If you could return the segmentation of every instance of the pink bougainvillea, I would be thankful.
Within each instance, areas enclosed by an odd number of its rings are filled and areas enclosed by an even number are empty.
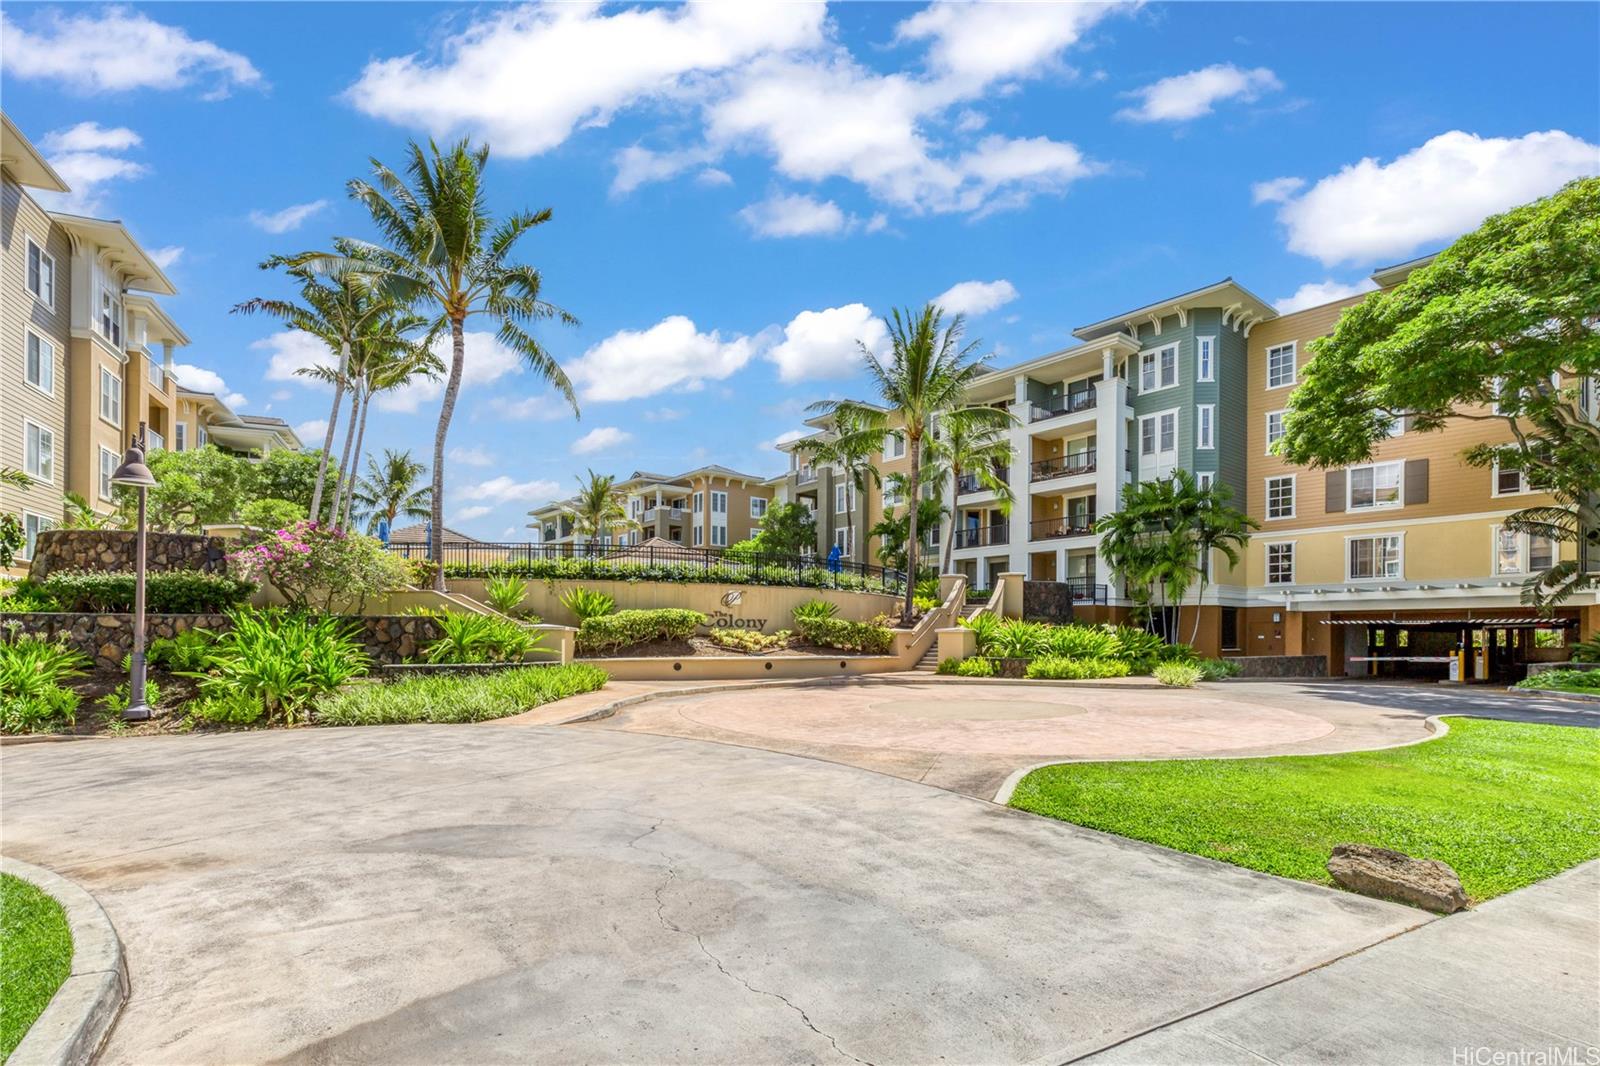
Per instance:
[[[403,565],[375,539],[310,520],[302,520],[289,527],[273,532],[227,556],[239,575],[275,587],[292,607],[331,610],[336,600],[359,610],[367,595],[404,586],[407,580]]]

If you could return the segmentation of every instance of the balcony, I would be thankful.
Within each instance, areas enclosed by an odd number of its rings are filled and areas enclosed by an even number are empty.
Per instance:
[[[162,364],[151,359],[147,360],[149,381],[152,387],[159,392],[165,392],[166,386],[166,373]]]
[[[1065,414],[1082,412],[1094,409],[1096,405],[1096,391],[1072,393],[1053,399],[1047,404],[1030,404],[1030,422],[1038,422]]]
[[[1041,540],[1092,535],[1097,515],[1092,511],[1071,513],[1063,517],[1040,519],[1031,521],[1030,539]]]
[[[797,475],[796,482],[798,486],[805,486],[815,483],[818,479],[818,471],[814,468],[807,467],[800,470]]]
[[[1094,473],[1097,468],[1096,453],[1092,451],[1082,451],[1065,455],[1061,457],[1036,461],[1031,464],[1031,481],[1036,482],[1062,477]]]
[[[992,524],[988,526],[982,526],[957,530],[955,534],[954,547],[958,549],[965,548],[1005,545],[1009,543],[1009,527],[1004,524]]]
[[[148,428],[146,431],[148,447],[150,451],[163,450],[167,447],[164,435]]]
[[[956,485],[957,496],[969,495],[992,490],[982,482],[977,474],[968,473],[960,476]],[[1009,472],[1005,470],[995,470],[994,475],[1001,483],[1009,483]]]
[[[647,525],[653,524],[660,518],[665,518],[672,523],[682,521],[685,513],[684,508],[678,507],[659,506],[646,509],[643,513],[643,523]]]

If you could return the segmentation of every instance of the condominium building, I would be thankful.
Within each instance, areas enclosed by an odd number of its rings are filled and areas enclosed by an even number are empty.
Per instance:
[[[599,537],[600,544],[635,545],[654,538],[691,547],[726,548],[758,533],[773,495],[767,479],[714,464],[699,467],[679,475],[671,476],[637,470],[613,487],[624,495],[624,510],[633,527]],[[548,544],[580,545],[589,539],[576,530],[573,513],[578,498],[572,496],[529,511],[536,541]]]
[[[66,193],[68,186],[8,116],[0,116],[0,349],[0,466],[21,470],[30,480],[28,487],[0,486],[0,510],[20,514],[26,538],[22,558],[30,558],[36,533],[60,523],[67,492],[81,496],[94,511],[109,512],[114,508],[111,478],[135,429],[144,422],[151,448],[195,446],[213,428],[249,418],[207,408],[179,386],[172,371],[175,351],[190,341],[155,298],[176,295],[175,287],[123,223],[46,210],[32,192]],[[274,419],[264,434],[284,446],[299,447],[291,429]]]

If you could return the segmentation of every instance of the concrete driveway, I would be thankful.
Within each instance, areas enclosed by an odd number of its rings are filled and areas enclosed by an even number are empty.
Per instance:
[[[867,770],[748,748],[611,731],[477,726],[376,728],[91,741],[4,748],[1,820],[5,852],[74,877],[101,900],[126,943],[133,993],[102,1060],[109,1063],[336,1062],[1063,1062],[1306,970],[1425,922],[1423,913],[1120,840]]]

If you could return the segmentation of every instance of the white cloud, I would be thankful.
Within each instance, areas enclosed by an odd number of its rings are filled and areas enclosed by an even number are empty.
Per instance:
[[[47,153],[93,152],[104,151],[120,152],[142,145],[142,139],[138,133],[127,127],[106,128],[93,121],[83,121],[71,127],[49,132],[41,139],[40,147]]]
[[[663,407],[644,411],[643,417],[648,421],[657,422],[675,421],[684,417],[687,412],[682,409]]]
[[[251,211],[248,216],[251,223],[261,230],[273,234],[282,234],[296,229],[308,218],[324,209],[329,204],[325,198],[309,202],[292,205],[275,212]]]
[[[466,522],[484,516],[493,510],[492,506],[482,505],[472,505],[461,509],[452,515],[452,520],[458,522]]]
[[[617,171],[610,189],[611,195],[624,195],[645,184],[665,180],[685,171],[702,165],[710,160],[712,154],[704,149],[693,149],[659,152],[635,145],[618,151],[613,158]]]
[[[437,57],[413,55],[371,61],[347,94],[356,107],[369,115],[442,134],[466,129],[509,156],[526,158],[560,145],[579,126],[605,126],[614,112],[639,102],[681,95],[703,78],[746,63],[765,52],[808,46],[819,40],[825,16],[822,6],[714,3],[671,8],[633,8],[605,14],[596,2],[519,7],[494,12],[445,42]]]
[[[731,185],[734,179],[723,169],[712,167],[707,167],[698,173],[695,180],[703,186],[712,187]]]
[[[1000,279],[990,282],[972,280],[956,284],[935,298],[933,302],[950,314],[981,315],[1000,307],[1016,299],[1018,294],[1012,283],[1005,279]]]
[[[331,367],[338,365],[336,357],[321,340],[309,334],[295,330],[283,330],[251,343],[250,350],[267,354],[268,362],[265,376],[268,380],[292,382],[312,387],[325,387],[318,379],[296,372],[318,366]]]
[[[492,466],[496,460],[494,456],[486,450],[480,447],[474,447],[454,446],[447,451],[447,459],[452,462],[475,467],[483,467]]]
[[[987,123],[987,116],[975,109],[965,108],[956,116],[955,129],[959,132],[974,132],[983,128]]]
[[[632,440],[632,434],[617,427],[607,426],[594,429],[574,441],[570,449],[573,454],[578,455],[592,454],[619,446]]]
[[[221,375],[209,369],[189,364],[174,363],[172,369],[177,380],[186,388],[216,395],[229,407],[236,408],[247,403],[246,397],[236,391],[230,390]]]
[[[997,80],[1027,75],[1054,66],[1057,56],[1117,6],[1109,3],[992,4],[988,3],[940,2],[931,4],[897,25],[898,40],[930,40],[928,65],[950,82],[975,89]]]
[[[1274,307],[1281,315],[1311,307],[1317,306],[1375,290],[1378,286],[1368,278],[1348,284],[1329,279],[1321,282],[1307,283],[1300,286],[1291,296],[1274,301]]]
[[[796,315],[784,329],[784,338],[767,352],[767,358],[778,366],[780,380],[787,383],[849,376],[863,367],[862,343],[875,352],[881,352],[887,345],[887,329],[865,304],[853,303],[844,306],[817,311],[804,311]]]
[[[834,201],[819,201],[809,196],[797,194],[775,194],[766,200],[746,206],[738,214],[757,236],[782,238],[799,236],[836,235],[851,227],[851,220]]]
[[[1289,176],[1251,184],[1252,204],[1285,202],[1296,192],[1305,186],[1306,182],[1303,178]]]
[[[148,256],[163,270],[168,269],[180,260],[185,251],[184,246],[170,245],[150,250]]]
[[[715,329],[709,333],[698,332],[692,319],[676,314],[643,331],[621,330],[595,345],[566,368],[570,379],[581,388],[584,398],[598,401],[625,400],[649,396],[674,388],[698,389],[707,380],[724,380],[747,364],[759,347],[759,339],[738,335],[724,341]]]
[[[783,433],[772,439],[761,442],[757,447],[759,451],[769,451],[791,442],[810,436],[813,431],[807,430],[792,430]]]
[[[1271,70],[1263,67],[1245,70],[1228,63],[1216,64],[1180,75],[1171,76],[1125,94],[1141,101],[1138,105],[1118,111],[1117,117],[1140,122],[1178,122],[1192,120],[1212,113],[1214,104],[1232,98],[1251,103],[1264,93],[1281,89],[1283,85]]]
[[[492,397],[488,405],[505,419],[519,421],[539,420],[550,421],[572,416],[572,410],[565,400],[549,393],[532,395],[518,399],[500,396]]]
[[[294,431],[303,443],[309,446],[320,448],[328,427],[328,420],[324,418],[317,418],[301,422],[294,426]]]
[[[148,167],[121,154],[142,145],[142,138],[134,131],[125,127],[107,128],[86,120],[73,126],[48,132],[41,139],[41,145],[52,165],[72,191],[65,194],[45,192],[39,194],[48,206],[72,213],[99,214],[105,211],[106,193],[105,186],[114,181],[139,178],[150,172]],[[11,42],[7,40],[7,57],[9,63]]]
[[[489,501],[496,504],[518,501],[533,503],[550,498],[560,491],[559,483],[550,480],[538,479],[519,483],[504,474],[481,482],[464,486],[456,493],[463,499],[477,501]]]
[[[1558,130],[1530,133],[1520,138],[1487,138],[1457,130],[1442,134],[1386,164],[1369,157],[1324,178],[1297,196],[1284,199],[1277,215],[1288,231],[1288,248],[1328,264],[1399,258],[1430,244],[1441,244],[1477,226],[1487,216],[1551,193],[1570,180],[1600,173],[1600,147]]]
[[[147,88],[173,90],[203,81],[209,98],[226,96],[233,87],[255,87],[264,83],[260,74],[247,58],[209,41],[192,39],[184,29],[159,23],[128,7],[113,6],[69,14],[46,9],[26,28],[0,15],[0,31],[6,39],[6,71],[15,78],[55,80],[81,93],[118,92]]]

